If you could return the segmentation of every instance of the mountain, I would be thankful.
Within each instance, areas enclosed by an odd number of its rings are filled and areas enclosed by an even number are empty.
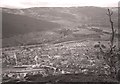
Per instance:
[[[2,19],[3,17],[2,22],[2,30],[3,38],[10,37],[21,34],[25,34],[27,33],[39,31],[39,32],[44,31],[48,31],[52,29],[60,27],[60,26],[59,24],[47,21],[41,20],[40,19],[38,20],[34,18],[21,15],[14,14],[8,13],[4,13],[3,11],[2,15]]]
[[[107,37],[107,41],[111,30],[110,25],[109,19],[106,13],[108,8],[94,7],[33,7],[35,8],[19,9],[14,9],[2,8],[3,18],[3,45],[6,46],[15,46],[20,44],[21,45],[42,43],[53,42],[61,42],[75,40],[80,40],[88,38],[94,38],[94,40],[97,40],[101,38],[99,37],[103,37],[106,40]],[[118,13],[117,8],[111,8],[111,9],[113,12],[112,19],[114,23],[114,28],[118,29]],[[65,36],[64,35],[63,33],[67,32],[70,32],[68,31],[69,29],[71,33]],[[65,28],[65,32],[64,31]]]
[[[55,22],[63,25],[70,25],[70,26],[72,25],[85,24],[97,26],[103,26],[108,27],[109,25],[108,16],[106,15],[107,11],[108,8],[100,7],[84,6],[86,7],[37,7],[25,9],[3,9],[3,11],[11,13],[23,15],[32,17],[38,19],[43,19],[43,20]],[[111,8],[112,11],[113,9],[113,18],[116,28],[117,26],[117,21],[118,15],[118,11],[114,11],[118,9],[116,8]]]

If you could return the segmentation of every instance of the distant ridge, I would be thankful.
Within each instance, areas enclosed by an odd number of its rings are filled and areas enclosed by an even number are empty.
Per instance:
[[[113,14],[114,26],[118,27],[117,26],[119,25],[117,25],[118,11],[117,12],[118,8],[116,7],[101,7],[87,6],[83,6],[79,7],[80,6],[76,7],[34,7],[23,9],[13,9],[3,8],[3,12],[15,14],[28,16],[33,18],[43,20],[50,21],[58,23],[61,22],[65,23],[67,22],[71,24],[72,22],[75,26],[76,22],[78,24],[85,24],[97,26],[99,25],[102,26],[109,26],[108,18],[106,14],[108,8],[112,9],[113,10]]]

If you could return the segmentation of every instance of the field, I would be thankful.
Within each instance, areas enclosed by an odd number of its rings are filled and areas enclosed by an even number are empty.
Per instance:
[[[17,56],[17,61],[19,65],[24,65],[22,66],[28,65],[32,66],[32,68],[28,68],[28,70],[32,70],[30,71],[35,75],[29,75],[29,77],[24,80],[36,81],[45,82],[49,82],[48,80],[49,80],[54,82],[54,79],[65,82],[66,81],[70,79],[74,81],[72,82],[86,82],[101,82],[105,81],[112,82],[116,80],[110,79],[108,77],[110,73],[109,70],[109,66],[104,62],[102,58],[102,54],[100,53],[98,48],[94,48],[94,45],[98,43],[97,42],[88,40],[84,41],[71,41],[54,44],[35,45],[30,46],[14,47],[10,49],[8,48],[3,49],[3,73],[5,77],[5,73],[10,74],[17,71],[21,71],[23,69],[17,68],[14,69],[15,63],[15,57],[13,56]],[[69,78],[64,81],[63,79],[68,75],[71,74]],[[39,71],[32,72],[33,69],[42,69],[42,71],[37,70]],[[106,79],[99,79],[99,77],[103,78],[100,76],[104,76],[108,78]],[[81,73],[83,75],[82,78],[85,79],[83,78],[87,79],[85,81],[79,78],[81,77]],[[38,76],[42,76],[43,78],[44,79],[42,79],[36,76],[38,73]],[[36,60],[35,58],[37,55],[38,59]],[[73,77],[78,77],[78,79],[73,79],[75,78]],[[91,79],[91,78],[92,74],[94,78]],[[31,73],[26,72],[24,73],[29,74]],[[53,78],[50,77],[50,80],[49,77],[50,76],[52,76]],[[48,78],[48,79],[47,81],[45,78]],[[107,42],[103,42],[106,43],[107,46]],[[62,77],[60,76],[61,74],[62,76]],[[37,61],[37,66],[36,64]],[[90,76],[85,76],[88,75]],[[55,76],[55,78],[53,77]],[[34,78],[35,76],[35,80]],[[97,76],[97,80],[96,78]],[[65,74],[67,75],[64,75]],[[4,77],[3,78],[4,80]]]

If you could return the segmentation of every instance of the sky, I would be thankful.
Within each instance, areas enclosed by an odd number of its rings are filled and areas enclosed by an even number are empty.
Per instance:
[[[118,3],[120,0],[0,0],[0,7],[15,8],[22,8],[37,7],[64,7],[79,6],[91,6],[106,7],[117,7],[118,5]]]

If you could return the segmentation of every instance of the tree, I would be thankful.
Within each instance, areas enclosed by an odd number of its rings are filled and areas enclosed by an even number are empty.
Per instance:
[[[119,57],[120,56],[120,52],[118,49],[117,51],[116,45],[114,45],[115,32],[113,23],[112,18],[113,11],[112,13],[112,10],[111,12],[109,8],[107,14],[108,15],[111,27],[112,33],[111,32],[110,45],[110,49],[109,49],[106,51],[104,51],[101,45],[101,43],[99,43],[99,47],[100,51],[103,55],[103,57],[102,57],[104,61],[108,64],[110,68],[109,67],[111,77],[116,78],[116,77],[119,72],[118,73],[119,69],[118,67],[120,66],[116,64],[120,63],[119,62],[118,56]]]
[[[63,35],[64,36],[68,36],[66,35],[72,34],[72,30],[68,29],[61,29],[60,31],[59,29],[59,34]]]
[[[107,15],[108,15],[111,26],[112,31],[112,35],[110,41],[111,45],[110,43],[110,53],[112,53],[114,46],[114,40],[115,32],[112,19],[111,20],[113,13],[113,12],[109,10],[111,9],[108,9]]]

